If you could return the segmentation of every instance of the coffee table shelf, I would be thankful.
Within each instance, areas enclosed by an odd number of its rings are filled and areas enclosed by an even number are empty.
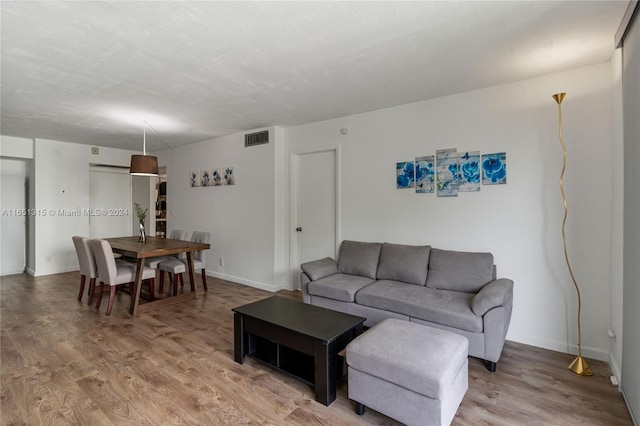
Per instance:
[[[314,369],[314,357],[271,341],[250,334],[249,339],[253,339],[255,343],[255,351],[246,355],[275,367],[279,370],[292,375],[302,380],[311,386],[315,386]]]

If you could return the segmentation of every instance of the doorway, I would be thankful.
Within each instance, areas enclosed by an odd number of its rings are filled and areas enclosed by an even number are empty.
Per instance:
[[[339,154],[338,147],[333,147],[306,151],[292,152],[290,158],[290,168],[291,172],[290,187],[291,213],[290,218],[291,236],[290,241],[291,253],[290,257],[291,267],[294,272],[293,284],[296,289],[300,288],[298,266],[302,263],[327,257],[336,258],[339,235]]]
[[[90,166],[90,208],[92,213],[89,218],[90,230],[90,238],[105,238],[132,235],[131,216],[135,214],[131,211],[132,201],[131,177],[127,168],[99,166]]]
[[[0,239],[1,243],[0,252],[0,275],[7,275],[20,273],[24,272],[26,261],[26,221],[28,216],[26,209],[26,180],[24,175],[10,175],[4,174],[0,177],[1,185],[1,196],[0,204],[2,207],[2,212],[0,228]]]

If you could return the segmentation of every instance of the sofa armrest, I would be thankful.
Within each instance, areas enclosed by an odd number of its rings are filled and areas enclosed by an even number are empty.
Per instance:
[[[315,281],[328,276],[339,273],[336,261],[332,258],[326,257],[326,258],[304,263],[300,266],[302,270],[308,277],[311,281]]]
[[[482,316],[491,309],[499,306],[503,306],[511,297],[513,290],[513,280],[502,278],[491,282],[484,286],[473,298],[471,308],[475,315]]]

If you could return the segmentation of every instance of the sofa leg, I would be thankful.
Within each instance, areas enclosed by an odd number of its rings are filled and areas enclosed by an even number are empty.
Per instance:
[[[486,368],[492,373],[496,371],[496,366],[497,366],[496,362],[486,361],[485,362]]]
[[[358,402],[356,402],[355,409],[356,414],[361,416],[362,415],[365,413],[365,406],[362,404]]]

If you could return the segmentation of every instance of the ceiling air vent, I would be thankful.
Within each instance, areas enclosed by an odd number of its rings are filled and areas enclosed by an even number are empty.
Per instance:
[[[269,141],[269,134],[268,130],[258,132],[249,134],[245,134],[245,147],[249,147],[263,144],[267,144]]]

